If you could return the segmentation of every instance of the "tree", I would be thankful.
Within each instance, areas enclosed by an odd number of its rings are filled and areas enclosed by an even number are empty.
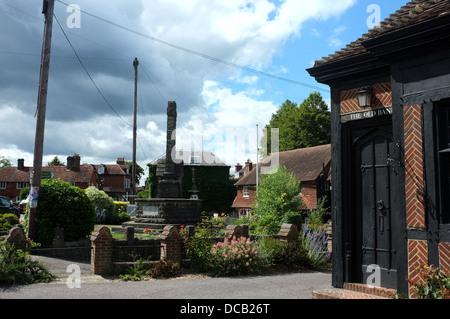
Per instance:
[[[12,166],[12,164],[10,160],[3,156],[0,156],[0,169],[6,167]]]
[[[59,160],[58,156],[56,156],[51,160],[53,161],[48,162],[47,165],[50,166],[54,165],[57,166],[61,166],[65,164],[63,163]]]
[[[135,177],[136,181],[136,186],[139,185],[140,179],[144,174],[145,173],[143,168],[138,164],[136,163],[136,173]],[[133,162],[131,161],[126,161],[125,164],[129,166],[130,174],[131,176],[133,167]]]
[[[301,148],[310,147],[327,144],[331,142],[331,115],[329,110],[320,93],[314,92],[298,106],[289,100],[285,101],[277,112],[273,114],[269,123],[265,126],[266,130],[264,133],[267,138],[267,145],[261,144],[263,154],[269,154],[271,149],[271,128],[279,128],[279,151],[286,151]]]
[[[299,226],[301,223],[300,206],[304,203],[299,195],[300,191],[300,183],[292,172],[290,174],[284,166],[279,166],[278,170],[271,174],[265,174],[257,188],[258,192],[253,209],[254,213],[262,225],[268,228],[269,233],[273,233],[278,231],[282,223],[293,223]]]

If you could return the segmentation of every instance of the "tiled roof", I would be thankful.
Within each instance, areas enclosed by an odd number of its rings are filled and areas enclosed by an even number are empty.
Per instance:
[[[232,207],[237,208],[252,208],[255,202],[255,197],[245,197],[247,198],[237,196],[236,197],[233,202]]]
[[[288,172],[294,173],[300,182],[311,181],[315,181],[319,176],[323,170],[324,166],[327,166],[331,161],[331,144],[299,149],[271,154],[268,158],[263,161],[263,163],[267,162],[272,159],[277,155],[279,156],[279,165],[285,166]],[[256,164],[252,171],[243,177],[234,185],[238,186],[251,185],[256,185]],[[260,167],[265,164],[259,164]],[[263,175],[259,174],[261,178]]]
[[[22,170],[18,170],[18,167],[14,167],[10,166],[9,167],[5,167],[1,169],[0,170],[0,181],[3,182],[30,182],[30,172],[33,168],[26,167]]]
[[[184,161],[185,166],[195,165],[202,166],[230,166],[225,163],[216,155],[210,151],[184,150],[176,150],[176,154],[180,159]],[[158,158],[159,159],[165,159],[165,154]],[[152,163],[156,164],[157,160]],[[194,162],[190,161],[194,159]]]
[[[378,26],[364,34],[358,39],[349,44],[344,48],[334,53],[315,62],[314,68],[315,67],[331,62],[333,62],[361,54],[366,53],[367,51],[362,44],[363,41],[371,39],[383,34],[409,27],[410,26],[445,15],[450,14],[450,0],[415,0],[409,2],[383,21]]]
[[[103,166],[105,170],[105,174],[112,175],[127,175],[126,172],[127,168],[129,167],[128,165],[112,164],[91,164],[91,165],[95,170],[97,173],[100,166]]]
[[[91,182],[92,175],[94,174],[94,169],[87,164],[82,164],[84,165],[80,165],[80,171],[75,171],[67,170],[67,166],[48,166],[42,167],[42,172],[54,172],[54,179],[59,179],[65,181],[77,183],[87,183]],[[6,167],[0,170],[0,181],[5,182],[30,182],[30,172],[32,171],[32,167],[25,167],[24,170],[20,170],[16,167]]]

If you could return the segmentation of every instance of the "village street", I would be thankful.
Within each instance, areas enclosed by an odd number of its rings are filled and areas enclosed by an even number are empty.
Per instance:
[[[256,300],[279,299],[311,299],[312,290],[331,288],[331,272],[316,272],[312,271],[304,272],[268,275],[239,277],[208,278],[195,276],[189,276],[178,279],[156,280],[136,282],[125,282],[118,280],[111,280],[98,276],[91,275],[89,271],[90,263],[75,263],[80,266],[81,276],[80,288],[76,288],[75,281],[69,278],[72,273],[66,273],[67,266],[74,262],[56,259],[37,257],[47,265],[53,274],[59,275],[60,279],[48,284],[40,284],[0,288],[0,299],[184,299],[188,300],[201,299],[251,299]]]

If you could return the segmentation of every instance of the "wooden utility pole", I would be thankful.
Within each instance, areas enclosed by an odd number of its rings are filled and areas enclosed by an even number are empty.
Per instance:
[[[36,221],[35,221],[38,205],[38,197],[41,183],[42,163],[44,139],[45,122],[48,84],[50,60],[54,6],[54,0],[43,0],[43,9],[42,13],[45,15],[44,36],[42,51],[40,75],[37,107],[36,118],[37,116],[34,154],[33,169],[33,173],[31,181],[30,195],[31,197],[28,221],[28,237],[31,239],[35,239],[36,235]]]
[[[137,128],[137,86],[138,66],[139,62],[137,58],[135,58],[133,62],[133,64],[135,72],[135,77],[134,98],[134,112],[133,133],[133,157],[132,178],[132,194],[133,196],[132,203],[136,202],[134,200],[136,194],[136,150]]]

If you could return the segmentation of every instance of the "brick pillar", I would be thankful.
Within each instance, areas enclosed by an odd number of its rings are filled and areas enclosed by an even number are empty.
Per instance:
[[[283,224],[278,234],[279,239],[286,242],[290,243],[294,243],[298,241],[299,235],[298,227],[296,225],[292,224]]]
[[[182,260],[183,239],[179,233],[177,227],[173,226],[165,226],[160,236],[161,244],[161,258],[162,260],[175,262],[180,264]]]
[[[95,230],[91,238],[91,271],[95,274],[105,274],[109,272],[111,268],[112,258],[112,242],[113,238],[108,227],[104,226],[98,226]]]
[[[16,249],[22,249],[22,250],[26,249],[27,243],[28,243],[23,228],[19,226],[15,226],[10,230],[8,235],[4,241],[4,242],[13,244],[14,245]]]

